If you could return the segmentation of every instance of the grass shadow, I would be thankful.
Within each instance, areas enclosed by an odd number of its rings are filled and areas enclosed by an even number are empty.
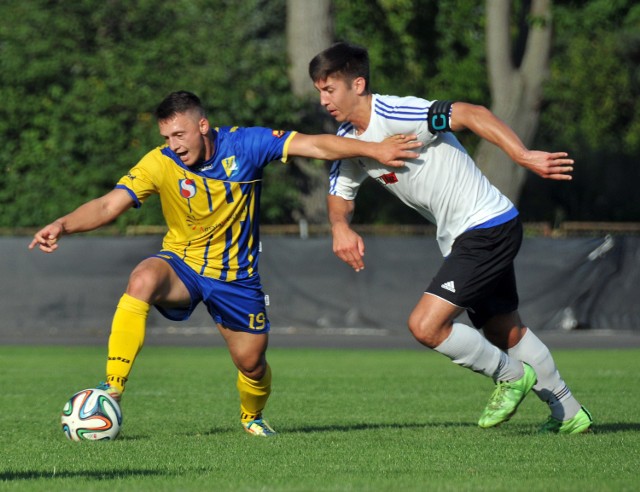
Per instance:
[[[227,427],[215,427],[205,432],[198,433],[198,435],[202,435],[206,436],[227,434],[231,434],[239,432],[243,432],[242,428],[239,424],[233,428]],[[188,434],[191,435],[193,434]]]
[[[411,423],[407,424],[385,423],[366,423],[356,424],[338,425],[332,424],[324,426],[307,426],[288,428],[285,432],[290,433],[328,432],[344,432],[392,429],[415,429],[459,427],[477,427],[477,424],[462,422],[440,422],[438,423]]]
[[[380,429],[422,429],[430,427],[478,427],[475,423],[445,422],[443,423],[417,423],[405,424],[383,423],[365,423],[340,425],[334,424],[310,426],[286,427],[279,426],[276,430],[280,433],[285,434],[291,434],[317,432],[343,432],[364,431]],[[213,428],[208,431],[200,434],[210,436],[211,435],[234,434],[242,428],[239,425],[237,428],[221,427]]]
[[[601,424],[598,423],[594,424],[591,432],[595,434],[602,434],[623,432],[634,431],[640,431],[640,423],[611,423]]]
[[[128,470],[124,471],[120,469],[111,471],[74,471],[48,472],[32,470],[28,471],[0,472],[0,482],[8,481],[47,479],[66,478],[84,478],[96,480],[107,480],[120,479],[131,476],[137,477],[166,475],[166,472],[154,470],[146,470],[142,469],[136,470]]]
[[[117,437],[117,441],[138,441],[147,440],[151,437],[148,435],[130,435],[122,434]]]
[[[431,422],[429,423],[410,423],[406,424],[394,423],[373,423],[310,425],[287,427],[278,426],[279,433],[288,434],[319,432],[351,432],[375,430],[387,430],[441,428],[469,428],[480,429],[476,423],[472,422]],[[599,434],[614,433],[632,431],[640,431],[640,423],[611,423],[607,424],[596,424],[590,433]],[[503,432],[532,435],[537,434],[539,426],[533,426],[526,424],[509,423],[492,429],[484,429],[483,432]],[[239,425],[232,427],[214,427],[207,431],[196,433],[202,436],[218,436],[238,433],[242,430]],[[119,436],[118,440],[136,441],[149,438],[149,436]],[[188,436],[194,436],[190,432]]]

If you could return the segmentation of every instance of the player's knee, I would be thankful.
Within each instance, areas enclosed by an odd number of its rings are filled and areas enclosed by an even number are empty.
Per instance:
[[[427,347],[434,348],[442,342],[443,334],[446,327],[426,317],[412,314],[408,321],[408,328],[416,340]]]
[[[254,380],[261,380],[265,374],[267,365],[266,364],[266,360],[263,354],[258,354],[246,353],[234,360],[236,366],[241,373],[248,378]]]
[[[130,275],[127,287],[127,292],[128,294],[141,299],[148,298],[155,284],[152,274],[151,276],[148,271],[142,270],[134,270]]]
[[[266,365],[260,365],[250,369],[248,368],[252,366],[238,366],[239,371],[245,376],[250,379],[257,381],[261,380],[264,376],[266,372]]]
[[[160,291],[163,284],[163,277],[162,272],[148,264],[142,263],[131,272],[127,287],[127,293],[132,296],[141,299],[145,299],[154,300]]]

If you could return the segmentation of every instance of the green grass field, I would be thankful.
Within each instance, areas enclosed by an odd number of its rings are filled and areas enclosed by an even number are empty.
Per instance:
[[[591,409],[597,424],[593,434],[574,436],[537,435],[536,431],[549,411],[532,393],[511,421],[496,429],[480,430],[475,423],[492,389],[491,381],[456,366],[438,354],[426,350],[402,351],[291,349],[270,350],[269,359],[274,371],[273,393],[265,416],[280,434],[271,440],[245,435],[238,422],[238,403],[235,385],[236,372],[224,348],[145,348],[138,359],[123,402],[124,424],[120,437],[114,442],[68,442],[59,424],[61,407],[73,392],[93,385],[103,378],[105,348],[0,347],[0,373],[2,392],[0,463],[0,490],[109,490],[162,491],[193,490],[294,491],[545,490],[605,491],[636,490],[640,487],[640,350],[554,351],[556,361],[575,395]]]

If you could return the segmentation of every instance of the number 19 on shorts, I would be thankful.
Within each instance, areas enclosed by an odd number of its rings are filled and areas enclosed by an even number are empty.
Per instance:
[[[260,330],[264,329],[266,321],[266,314],[263,312],[255,314],[249,314],[249,329],[254,330]]]

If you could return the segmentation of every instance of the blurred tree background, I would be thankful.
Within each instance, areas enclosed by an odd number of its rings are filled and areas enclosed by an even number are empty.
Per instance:
[[[294,94],[289,78],[286,19],[287,0],[136,0],[4,0],[0,5],[0,197],[0,228],[39,226],[106,191],[150,149],[162,143],[152,113],[159,101],[172,90],[187,89],[201,95],[213,125],[263,126],[317,133],[335,130],[311,98]],[[544,85],[538,125],[533,146],[551,151],[567,150],[577,162],[572,183],[555,183],[528,175],[518,198],[523,220],[557,222],[565,220],[640,221],[640,203],[633,191],[640,174],[640,6],[633,0],[553,1],[553,31],[548,74]],[[370,48],[374,92],[462,100],[492,107],[485,42],[486,17],[484,4],[473,0],[332,0],[328,19],[335,40],[347,40]],[[301,218],[322,221],[304,203],[314,190],[304,166],[273,164],[267,168],[263,198],[263,223],[289,223]],[[423,220],[371,183],[362,190],[358,220],[373,223],[415,223]],[[512,57],[518,62],[525,48],[520,27],[536,21],[526,16],[531,1],[514,0]],[[163,223],[157,201],[150,201],[142,210],[127,213],[118,220],[118,226]],[[472,153],[479,143],[472,134],[459,134]],[[327,162],[312,164],[326,170]]]

